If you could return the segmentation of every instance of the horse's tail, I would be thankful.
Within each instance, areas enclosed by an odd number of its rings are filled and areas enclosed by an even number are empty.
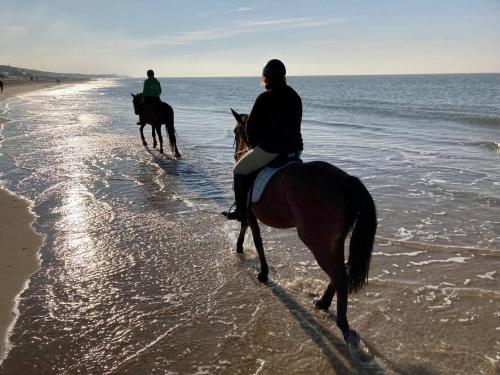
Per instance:
[[[348,280],[348,290],[356,292],[364,286],[368,279],[368,273],[377,225],[376,208],[372,197],[366,188],[360,180],[353,176],[348,176],[345,187],[349,209],[352,213],[354,223],[349,248],[349,254],[347,266]]]
[[[165,113],[166,117],[165,122],[169,139],[170,144],[172,148],[176,147],[176,132],[174,124],[174,112],[172,107],[167,103],[165,103]]]

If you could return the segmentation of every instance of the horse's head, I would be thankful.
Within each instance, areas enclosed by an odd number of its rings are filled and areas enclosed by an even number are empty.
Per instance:
[[[237,162],[250,148],[245,129],[245,125],[248,118],[248,114],[238,114],[235,110],[231,109],[233,115],[237,122],[237,123],[234,129],[235,138],[234,139],[234,148],[235,152],[234,157]]]
[[[134,111],[136,115],[140,115],[139,114],[141,108],[142,100],[142,93],[135,94],[131,93],[133,100]]]

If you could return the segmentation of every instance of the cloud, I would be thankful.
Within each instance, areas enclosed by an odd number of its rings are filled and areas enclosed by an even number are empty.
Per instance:
[[[244,12],[253,10],[255,8],[247,7],[241,7],[239,8],[227,11],[227,13],[240,12]]]
[[[2,27],[3,31],[8,32],[21,32],[26,30],[25,27],[19,26],[6,26]]]
[[[324,24],[324,21],[320,22],[317,21],[313,21],[309,18],[287,18],[283,19],[277,19],[257,21],[249,21],[242,23],[248,28],[255,28],[269,26],[283,26],[295,28],[301,27],[308,26],[312,25],[313,26]]]
[[[142,42],[143,44],[154,45],[184,45],[202,41],[220,39],[229,37],[237,34],[237,32],[230,30],[217,30],[201,30],[185,32],[170,36],[160,36],[144,42]]]
[[[322,27],[336,22],[338,20],[332,19],[318,20],[314,20],[310,18],[284,18],[280,19],[254,20],[239,22],[234,22],[224,28],[211,29],[207,30],[197,30],[180,33],[173,35],[162,36],[140,43],[148,45],[184,45],[196,43],[196,42],[229,38],[240,34],[276,30]]]

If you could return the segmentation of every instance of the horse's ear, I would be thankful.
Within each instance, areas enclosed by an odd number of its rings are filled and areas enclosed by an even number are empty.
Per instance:
[[[133,98],[134,97],[135,99],[135,96],[132,92],[131,94]]]
[[[232,113],[234,117],[238,123],[244,123],[242,116],[235,111],[231,108],[230,108]]]

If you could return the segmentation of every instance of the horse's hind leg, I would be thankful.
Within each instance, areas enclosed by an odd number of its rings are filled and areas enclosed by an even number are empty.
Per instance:
[[[248,219],[249,225],[251,229],[254,242],[258,253],[261,266],[261,270],[257,277],[259,281],[264,283],[268,281],[268,267],[264,251],[261,234],[260,233],[260,228],[257,220],[253,213],[250,213]]]
[[[140,128],[140,133],[143,146],[147,146],[147,143],[144,136],[143,130],[145,126],[146,125],[141,125]]]
[[[323,295],[315,304],[316,308],[323,310],[328,310],[331,304],[336,291],[335,288],[334,283],[331,281],[328,286]]]
[[[320,300],[316,304],[317,308],[326,309],[330,306],[335,292],[337,295],[337,300],[336,323],[338,327],[342,332],[345,339],[347,340],[349,335],[349,324],[347,318],[348,292],[347,285],[347,274],[344,262],[343,245],[342,241],[342,245],[337,247],[332,255],[331,260],[318,260],[319,265],[329,275],[331,280],[326,290]]]
[[[152,132],[153,144],[153,148],[156,148],[157,144],[156,135],[155,136],[156,130],[156,126],[154,125],[152,125]]]
[[[170,144],[171,148],[171,150],[176,158],[181,157],[181,155],[176,144],[176,138],[175,129],[172,121],[171,123],[167,122],[166,126]]]
[[[156,126],[156,130],[159,140],[160,146],[160,150],[158,151],[162,154],[164,153],[163,148],[163,140],[161,132],[161,125],[157,125],[159,126]]]
[[[340,265],[336,265],[333,271],[334,275],[333,279],[334,281],[337,293],[337,312],[336,323],[339,328],[342,332],[345,339],[347,340],[349,335],[349,326],[347,318],[348,293],[347,284],[347,274],[346,269],[344,264]]]
[[[347,305],[348,301],[347,278],[346,268],[344,262],[344,246],[345,236],[332,240],[330,232],[319,225],[309,222],[308,224],[297,228],[298,234],[301,239],[311,250],[321,268],[327,273],[330,278],[330,282],[326,290],[321,298],[316,305],[318,308],[327,309],[331,304],[334,294],[337,293],[337,311],[336,324],[342,332],[345,339],[348,340],[349,334],[349,326],[347,318]]]

